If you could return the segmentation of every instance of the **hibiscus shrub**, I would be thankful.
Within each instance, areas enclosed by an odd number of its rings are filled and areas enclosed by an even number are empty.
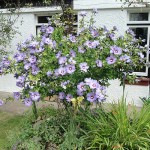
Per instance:
[[[47,26],[43,25],[40,31],[40,36],[36,37],[32,36],[21,44],[18,45],[18,52],[14,56],[14,60],[12,63],[13,69],[10,67],[15,74],[16,80],[16,85],[22,88],[22,92],[14,92],[15,99],[23,99],[25,104],[29,106],[31,105],[33,101],[38,101],[43,99],[48,96],[55,95],[53,94],[59,95],[59,99],[66,103],[70,102],[72,98],[83,96],[85,102],[103,102],[106,98],[106,87],[108,84],[108,80],[117,78],[122,81],[125,77],[127,78],[133,70],[141,69],[145,61],[143,53],[146,48],[139,46],[143,39],[136,39],[134,32],[129,29],[126,31],[124,36],[116,36],[117,30],[114,26],[112,30],[109,30],[105,27],[95,27],[93,23],[85,26],[84,16],[85,18],[86,16],[85,12],[80,14],[82,16],[80,32],[76,35],[71,34],[67,35],[64,34],[65,28],[62,23],[55,24],[56,20],[52,20]],[[8,58],[4,58],[2,63],[3,65],[3,71],[8,69],[9,62]]]

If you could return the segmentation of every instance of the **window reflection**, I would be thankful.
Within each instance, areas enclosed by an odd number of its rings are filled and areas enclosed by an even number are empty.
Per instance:
[[[139,39],[139,38],[144,39],[142,43],[139,44],[142,46],[148,45],[147,44],[147,40],[148,32],[148,28],[146,27],[137,27],[135,28],[131,28],[134,32],[136,34],[136,38]],[[140,70],[136,70],[135,72],[145,72],[146,70],[146,66],[144,67]],[[146,53],[147,52],[143,53],[146,58]]]
[[[130,13],[130,17],[129,20],[132,21],[148,21],[148,13]]]

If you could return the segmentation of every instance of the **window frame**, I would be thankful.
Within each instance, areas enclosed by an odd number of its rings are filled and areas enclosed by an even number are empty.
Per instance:
[[[148,28],[147,39],[147,45],[146,43],[147,47],[146,58],[146,63],[149,62],[149,51],[148,51],[150,47],[150,12],[146,11],[142,11],[141,13],[147,13],[148,13],[148,20],[146,21],[131,21],[129,20],[130,18],[130,14],[133,13],[139,13],[141,12],[137,11],[129,11],[127,15],[128,21],[127,19],[127,27],[130,28],[137,28],[137,27],[141,28],[139,27],[144,28]],[[131,73],[134,74],[138,76],[145,76],[147,77],[149,72],[148,69],[148,68],[145,64],[146,69],[145,72],[135,72]]]
[[[35,23],[36,29],[36,35],[38,35],[38,29],[43,25],[48,25],[48,23],[38,23],[38,17],[44,16],[48,16],[46,17],[51,16],[57,13],[58,13],[58,14],[62,12],[58,11],[57,12],[55,11],[56,12],[47,13],[39,14],[35,14],[35,19],[36,25]],[[77,19],[75,23],[72,25],[74,25],[74,29],[75,27],[78,34],[78,14],[77,11],[75,15],[77,15]]]

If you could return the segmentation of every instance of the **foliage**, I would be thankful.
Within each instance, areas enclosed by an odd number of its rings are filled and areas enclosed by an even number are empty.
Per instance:
[[[37,149],[41,150],[54,149],[66,150],[68,149],[70,150],[76,148],[82,148],[82,145],[83,139],[80,137],[78,128],[76,125],[76,121],[71,118],[71,114],[66,113],[66,111],[62,110],[56,110],[53,108],[42,108],[39,112],[39,117],[36,121],[34,118],[31,114],[27,114],[22,123],[22,128],[21,132],[16,134],[13,131],[11,135],[12,136],[8,135],[9,139],[9,143],[7,148],[10,149],[14,147],[19,150],[20,149]]]
[[[10,142],[14,145],[12,146],[16,145],[18,150],[26,148],[27,149],[34,149],[36,145],[37,148],[46,150],[50,149],[69,150],[77,150],[91,149],[110,150],[114,149],[127,150],[125,149],[134,150],[144,150],[150,149],[150,121],[149,114],[150,116],[149,108],[150,110],[150,105],[146,105],[139,111],[136,110],[135,106],[128,107],[125,102],[120,100],[118,104],[114,104],[109,107],[109,112],[103,109],[105,107],[100,107],[92,109],[86,109],[80,107],[76,113],[74,114],[71,107],[67,113],[64,109],[56,110],[52,108],[45,108],[40,110],[40,119],[36,120],[28,114],[27,115],[21,131],[19,135],[14,135],[15,139],[17,137],[16,141]]]
[[[6,46],[8,48],[9,45],[10,47],[10,41],[12,40],[16,33],[18,33],[17,29],[14,25],[17,20],[19,16],[19,15],[17,12],[16,14],[13,12],[8,12],[10,13],[6,15],[2,12],[0,12],[0,54],[1,56],[5,55],[9,52],[11,51],[9,50],[10,51],[6,50]],[[15,14],[16,16],[13,15]],[[1,61],[1,57],[0,59]],[[1,68],[1,64],[0,66]]]
[[[50,118],[54,118],[58,112],[53,108],[49,107],[51,108],[42,108],[38,110],[39,116],[39,117],[36,121],[33,115],[29,112],[26,113],[24,118],[22,119],[21,128],[19,132],[13,131],[9,132],[8,136],[8,141],[9,141],[6,146],[7,150],[8,149],[14,148],[19,150],[20,149],[40,149],[38,150],[45,149],[43,148],[47,145],[47,141],[52,139],[53,138],[51,135],[51,133],[54,137],[54,138],[58,136],[54,134],[57,132],[54,130],[55,126],[51,125],[49,121],[49,125],[48,122],[48,121]],[[52,122],[51,122],[52,124],[54,123]],[[57,125],[56,123],[55,125]]]
[[[150,97],[145,98],[147,97],[142,97],[144,98],[139,98],[143,101],[144,105],[149,105],[150,103]]]
[[[13,72],[17,80],[16,85],[21,88],[23,88],[21,93],[17,92],[14,93],[15,99],[23,99],[25,104],[29,107],[35,101],[41,100],[48,96],[59,95],[59,99],[61,99],[66,106],[70,105],[71,99],[83,96],[84,98],[83,103],[89,104],[92,102],[103,102],[106,97],[106,87],[108,84],[108,80],[118,78],[123,82],[130,74],[134,70],[140,69],[145,62],[144,54],[145,48],[140,46],[142,39],[136,39],[133,31],[129,29],[126,32],[124,36],[116,36],[117,28],[113,26],[113,30],[109,30],[105,27],[101,28],[96,28],[94,25],[94,16],[97,12],[94,9],[89,25],[85,22],[86,12],[81,12],[80,16],[82,16],[80,28],[80,32],[76,35],[71,34],[67,35],[64,34],[65,29],[59,17],[55,17],[50,20],[48,26],[42,25],[40,36],[36,38],[32,36],[23,43],[18,45],[18,52],[14,56],[14,58],[10,65],[10,59],[6,57],[2,60],[3,67],[4,65],[2,72]]]
[[[130,109],[126,105],[125,101],[120,101],[117,105],[113,105],[111,110],[110,112],[106,112],[101,109],[95,110],[93,114],[89,112],[88,114],[86,111],[86,119],[83,120],[87,126],[86,131],[87,131],[86,138],[86,142],[88,145],[88,149],[99,149],[103,150],[107,149],[109,150],[114,149],[127,150],[125,149],[133,150],[146,149],[144,150],[150,149],[150,132],[149,134],[150,128],[150,111],[149,113],[150,106],[145,106],[139,111],[136,110],[134,106],[131,106]]]

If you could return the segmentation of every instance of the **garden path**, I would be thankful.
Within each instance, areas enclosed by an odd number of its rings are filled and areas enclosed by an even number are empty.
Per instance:
[[[28,107],[24,105],[21,101],[16,101],[15,99],[14,101],[10,101],[5,104],[1,106],[0,107],[0,111],[5,112],[21,115],[22,114],[26,111],[30,110],[31,108],[32,107]],[[51,102],[48,101],[44,102],[39,102],[37,103],[37,107],[40,107],[53,106],[57,108],[57,106],[56,102]],[[0,91],[0,99],[3,99],[1,100],[8,98],[8,97],[12,97],[12,93],[4,92]]]

